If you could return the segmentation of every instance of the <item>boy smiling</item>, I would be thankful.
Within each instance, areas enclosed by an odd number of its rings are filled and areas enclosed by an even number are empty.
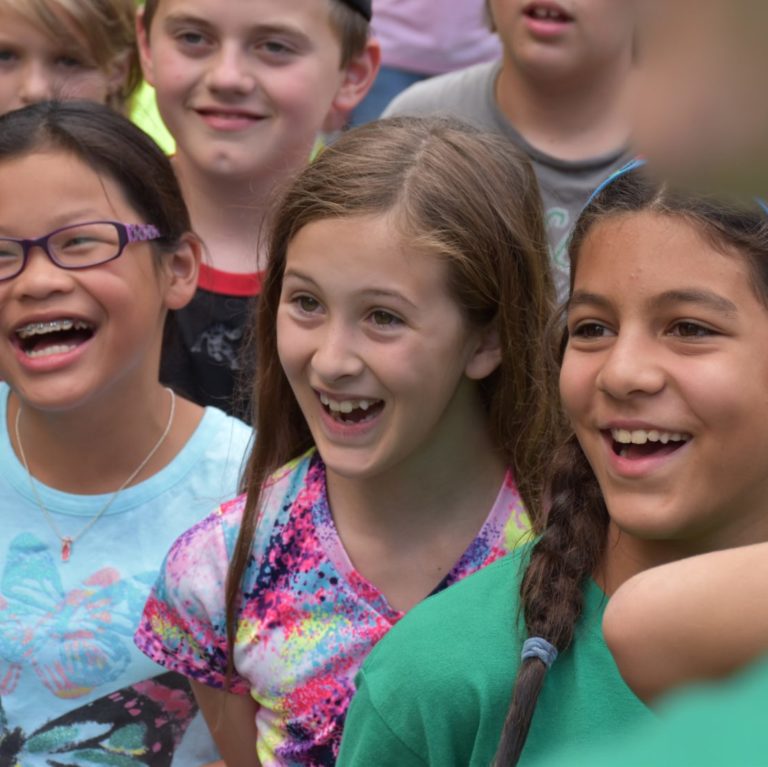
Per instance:
[[[260,236],[273,195],[283,182],[307,162],[316,137],[331,111],[349,112],[364,97],[379,67],[379,46],[368,38],[369,0],[148,0],[138,20],[138,35],[144,76],[156,89],[159,110],[178,146],[173,162],[196,229],[209,249],[209,261],[202,269],[198,291],[190,306],[175,314],[176,332],[164,348],[163,375],[166,381],[202,404],[214,404],[245,416],[247,407],[236,399],[238,379],[245,378],[240,349],[253,297],[259,294],[264,255]]]

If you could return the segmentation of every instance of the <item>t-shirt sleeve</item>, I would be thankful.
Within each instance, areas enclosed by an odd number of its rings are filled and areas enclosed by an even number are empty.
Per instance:
[[[357,691],[347,713],[339,755],[336,765],[340,767],[375,764],[379,767],[421,767],[427,763],[406,745],[391,728],[373,701],[365,677],[365,673],[361,669],[356,678]]]
[[[424,83],[417,82],[398,94],[386,107],[382,114],[382,118],[408,116],[422,116],[429,115],[438,108],[435,104],[428,91],[424,94]]]
[[[139,627],[134,637],[137,647],[156,663],[200,683],[217,688],[225,688],[228,656],[226,634],[225,588],[229,557],[228,553],[225,505],[179,537],[165,558],[156,582],[145,606]],[[235,694],[249,693],[248,682],[235,672],[231,678],[228,691]]]

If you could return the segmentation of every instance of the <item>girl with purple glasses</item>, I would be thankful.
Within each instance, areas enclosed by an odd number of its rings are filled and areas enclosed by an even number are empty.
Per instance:
[[[0,762],[33,765],[97,762],[144,765],[205,764],[217,756],[186,681],[150,662],[133,646],[132,635],[163,555],[177,535],[206,514],[212,503],[233,493],[250,429],[224,413],[183,400],[158,382],[160,351],[167,311],[183,306],[194,293],[201,251],[168,160],[149,138],[109,107],[87,102],[47,102],[0,116],[0,380],[0,500],[3,534],[0,544]]]

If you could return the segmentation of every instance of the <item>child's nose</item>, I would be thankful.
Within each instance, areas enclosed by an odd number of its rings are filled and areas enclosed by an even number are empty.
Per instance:
[[[70,291],[72,284],[72,273],[56,265],[40,246],[34,246],[29,251],[23,271],[13,279],[14,289],[20,294],[27,297],[39,299],[44,298],[53,293]]]
[[[212,90],[245,93],[250,92],[256,84],[252,69],[252,65],[246,53],[233,45],[222,45],[218,55],[212,63],[208,81]]]
[[[330,382],[347,377],[353,377],[358,375],[364,370],[364,363],[360,355],[355,342],[354,333],[346,329],[332,325],[324,329],[320,336],[314,353],[312,357],[312,367],[314,371],[323,381]]]
[[[660,354],[664,352],[657,348],[653,339],[638,333],[619,333],[600,369],[597,379],[597,385],[603,392],[618,400],[641,394],[655,394],[664,388],[666,377]]]
[[[54,98],[56,94],[56,78],[44,62],[29,60],[25,66],[19,90],[19,98],[24,105],[36,103]]]

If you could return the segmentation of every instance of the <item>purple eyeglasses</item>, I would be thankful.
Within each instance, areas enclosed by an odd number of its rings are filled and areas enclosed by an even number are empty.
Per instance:
[[[91,221],[59,228],[39,238],[18,238],[0,237],[0,281],[9,280],[19,275],[25,268],[32,247],[40,247],[54,264],[63,269],[72,270],[84,269],[103,264],[119,257],[129,243],[157,240],[162,236],[156,226],[148,224],[126,224],[114,221]]]

